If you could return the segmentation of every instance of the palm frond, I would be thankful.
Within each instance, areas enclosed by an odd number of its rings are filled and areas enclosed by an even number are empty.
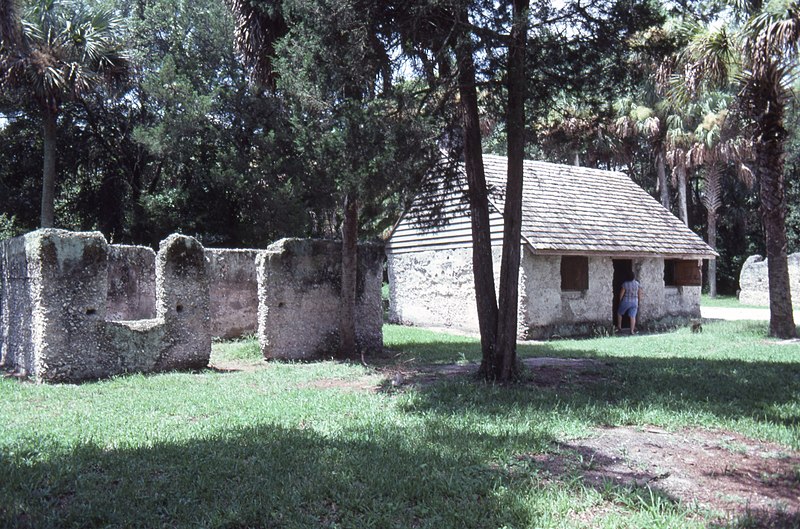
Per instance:
[[[800,2],[793,0],[787,4],[782,4],[773,9],[765,8],[756,16],[752,17],[745,26],[745,33],[750,36],[747,44],[752,48],[751,53],[765,53],[773,55],[785,55],[796,56],[800,42]]]
[[[122,25],[119,19],[107,10],[97,10],[87,7],[84,3],[67,0],[37,0],[23,16],[21,26],[23,46],[18,49],[15,60],[7,55],[4,60],[4,83],[22,94],[26,92],[43,106],[56,111],[62,100],[83,94],[104,83],[112,84],[128,75],[130,62],[122,46]]]
[[[736,64],[739,60],[738,52],[739,46],[737,36],[729,31],[726,26],[706,31],[698,35],[687,47],[681,57],[681,61],[684,65],[683,72],[683,79],[690,94],[696,94],[700,92],[700,87],[704,84],[720,86],[728,82],[732,72],[736,70]]]

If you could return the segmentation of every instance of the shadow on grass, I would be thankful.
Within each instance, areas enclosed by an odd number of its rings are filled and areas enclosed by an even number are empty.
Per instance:
[[[479,450],[469,450],[481,441],[468,441],[465,434],[443,426],[422,435],[419,443],[411,444],[403,430],[367,428],[326,436],[307,429],[263,426],[218,433],[218,437],[132,449],[105,449],[87,444],[71,448],[43,447],[33,439],[17,442],[17,449],[0,450],[0,526],[21,528],[76,527],[194,527],[255,528],[278,527],[493,527],[531,524],[531,516],[512,497],[500,498],[495,491],[505,489],[510,478],[503,470],[483,463],[489,459]],[[544,446],[552,441],[532,432],[519,442]],[[500,440],[483,439],[488,447]]]
[[[733,420],[748,418],[761,423],[784,426],[797,432],[800,421],[800,364],[791,362],[720,360],[691,358],[601,357],[591,362],[597,351],[577,348],[552,348],[547,344],[536,345],[536,356],[574,358],[574,367],[566,365],[526,368],[522,383],[503,388],[495,387],[490,390],[465,393],[458,386],[465,384],[481,384],[476,375],[478,367],[475,363],[437,371],[438,376],[432,379],[430,370],[421,369],[417,379],[409,376],[403,383],[410,384],[421,380],[418,395],[412,403],[416,411],[448,413],[467,407],[478,412],[493,414],[511,407],[550,413],[555,407],[566,406],[576,418],[598,424],[617,424],[632,413],[650,413],[662,418],[698,416],[693,422],[712,419]],[[794,433],[793,443],[800,446],[800,435]]]

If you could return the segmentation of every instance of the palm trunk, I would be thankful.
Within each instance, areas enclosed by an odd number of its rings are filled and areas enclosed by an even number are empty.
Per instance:
[[[344,205],[344,217],[342,228],[341,295],[339,322],[339,357],[343,359],[355,357],[356,348],[355,315],[357,272],[358,203],[353,194],[348,193],[345,198]]]
[[[455,48],[458,67],[458,75],[460,102],[464,129],[464,143],[465,171],[467,180],[471,219],[473,251],[473,271],[479,327],[481,336],[482,358],[481,371],[496,364],[494,347],[498,315],[494,278],[488,200],[482,156],[482,149],[472,44],[465,34]],[[465,9],[460,15],[465,22],[468,17]]]
[[[711,248],[716,249],[717,229],[718,211],[709,209],[707,217],[707,243]],[[709,296],[713,298],[717,297],[716,270],[716,259],[708,259],[708,274]]]
[[[506,192],[504,210],[504,232],[499,293],[498,329],[496,339],[496,358],[501,364],[492,370],[493,379],[497,378],[499,366],[499,381],[508,382],[517,376],[516,355],[516,347],[518,316],[518,290],[521,253],[521,229],[525,131],[525,51],[526,45],[528,0],[513,0],[514,18],[509,55],[508,94],[509,99],[506,121],[508,133],[508,160]]]
[[[687,181],[686,168],[681,165],[676,166],[677,178],[677,182],[679,194],[678,193],[679,205],[679,217],[688,227],[689,223],[688,218],[687,195]]]
[[[670,200],[668,184],[666,173],[665,155],[663,146],[656,150],[655,166],[656,164],[657,179],[660,196],[660,201],[663,207],[670,211]]]
[[[770,302],[770,335],[785,339],[798,337],[793,317],[787,254],[787,241],[785,221],[786,207],[784,184],[784,144],[786,132],[783,126],[784,105],[779,98],[766,97],[756,123],[759,141],[755,141],[756,175],[760,183],[760,197],[762,220],[765,233]],[[773,95],[775,90],[763,90]]]
[[[43,113],[43,169],[42,192],[40,224],[42,228],[52,228],[54,225],[54,211],[56,164],[57,128],[56,121],[57,115],[55,111],[46,106]]]
[[[18,18],[17,0],[0,0],[0,43],[4,48],[13,49],[20,44],[21,39],[20,30],[20,22]]]

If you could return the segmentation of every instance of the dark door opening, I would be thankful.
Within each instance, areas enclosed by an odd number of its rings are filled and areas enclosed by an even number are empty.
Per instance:
[[[633,269],[633,265],[632,260],[626,259],[613,259],[613,286],[612,319],[613,325],[616,325],[617,319],[617,311],[620,301],[619,296],[623,283],[628,280]],[[629,328],[630,324],[629,316],[623,316],[622,325],[623,328]]]

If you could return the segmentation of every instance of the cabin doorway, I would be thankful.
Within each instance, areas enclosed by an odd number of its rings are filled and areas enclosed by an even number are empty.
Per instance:
[[[619,296],[623,283],[628,280],[633,270],[633,264],[632,260],[626,259],[613,259],[613,277],[612,288],[613,292],[612,311],[612,324],[616,326],[617,320],[617,312],[620,301]],[[626,314],[622,320],[622,328],[630,328],[630,319]]]

